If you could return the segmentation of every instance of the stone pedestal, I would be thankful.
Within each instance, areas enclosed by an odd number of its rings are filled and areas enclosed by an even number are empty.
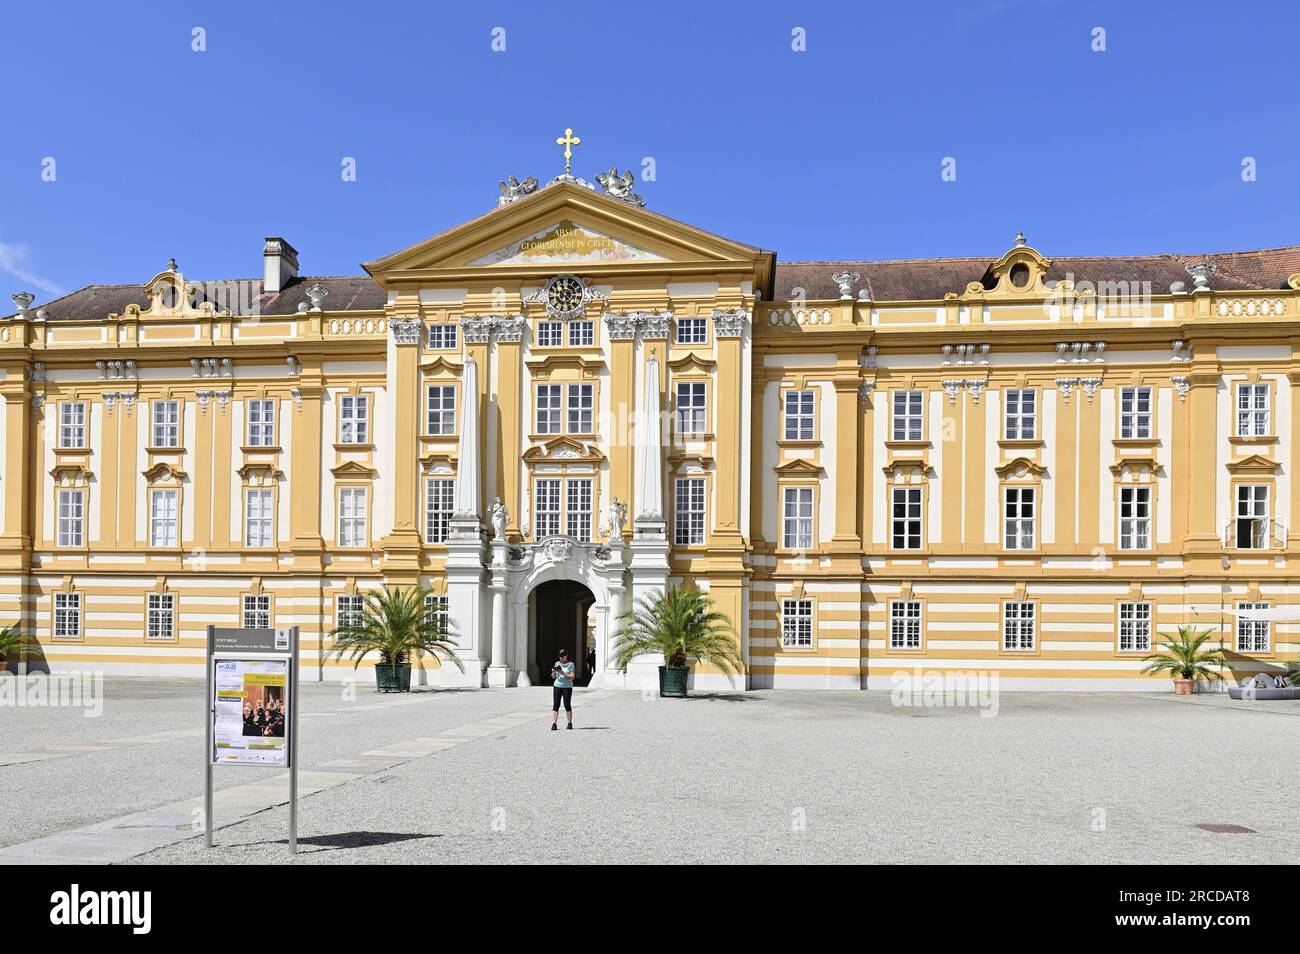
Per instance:
[[[433,681],[436,685],[475,688],[483,686],[484,670],[489,661],[490,646],[484,644],[487,630],[487,573],[484,566],[486,550],[482,526],[477,516],[456,515],[451,519],[447,538],[446,583],[449,616],[456,628],[457,653],[466,669],[463,674],[453,665],[445,664],[435,673]]]

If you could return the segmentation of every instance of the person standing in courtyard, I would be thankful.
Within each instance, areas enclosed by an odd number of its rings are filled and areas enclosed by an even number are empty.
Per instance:
[[[553,680],[553,709],[551,731],[558,729],[558,714],[562,701],[566,712],[566,729],[572,730],[572,697],[575,667],[573,662],[569,660],[567,649],[560,648],[559,657],[550,669]]]

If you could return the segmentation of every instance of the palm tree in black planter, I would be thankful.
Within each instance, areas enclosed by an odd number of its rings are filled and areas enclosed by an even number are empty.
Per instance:
[[[1143,660],[1149,664],[1142,670],[1149,673],[1166,672],[1173,676],[1175,694],[1191,694],[1196,680],[1209,680],[1221,678],[1221,671],[1226,663],[1223,648],[1202,649],[1203,645],[1214,636],[1213,629],[1198,630],[1188,625],[1179,625],[1177,637],[1161,634],[1165,641],[1158,645],[1160,652],[1149,654]]]
[[[711,664],[728,675],[738,672],[742,664],[737,648],[737,637],[730,618],[715,609],[710,599],[694,587],[669,587],[663,592],[639,599],[635,608],[619,617],[623,627],[615,639],[614,654],[615,667],[624,672],[632,660],[641,655],[662,654],[665,664],[659,667],[660,695],[686,697],[687,691],[688,662],[693,659]]]
[[[10,659],[19,659],[23,648],[26,644],[26,639],[22,633],[18,623],[0,629],[0,662],[6,665]]]
[[[429,612],[424,605],[428,590],[415,587],[405,589],[391,587],[366,594],[360,617],[333,631],[334,644],[329,653],[336,658],[350,655],[356,668],[368,653],[378,653],[380,657],[375,669],[378,691],[410,691],[411,655],[419,650],[428,653],[441,661],[451,662],[464,672],[464,668],[451,643],[455,631],[445,614]]]

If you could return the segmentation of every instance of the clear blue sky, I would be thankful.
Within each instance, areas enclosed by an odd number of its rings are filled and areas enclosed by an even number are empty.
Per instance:
[[[143,282],[174,255],[190,277],[206,279],[259,276],[262,236],[281,233],[299,248],[305,274],[357,274],[359,263],[413,243],[491,208],[504,175],[550,177],[563,170],[554,138],[571,125],[582,139],[573,171],[588,178],[613,164],[638,170],[643,156],[656,159],[658,180],[639,185],[651,208],[729,237],[774,249],[783,260],[1000,254],[1020,228],[1045,255],[1213,251],[1300,243],[1300,144],[1294,50],[1300,15],[1292,2],[1067,2],[1060,0],[874,3],[649,3],[143,2],[101,3],[6,3],[0,17],[5,50],[5,146],[0,155],[0,303],[22,287],[48,295],[93,282]],[[1242,182],[1241,162],[1247,155],[1257,162],[1257,182]],[[340,162],[355,157],[358,181],[341,181]],[[957,181],[941,181],[941,161],[957,159]],[[793,28],[806,29],[807,52],[791,51]],[[1092,52],[1092,29],[1106,29],[1106,53]],[[207,52],[191,51],[193,27],[205,29]],[[506,52],[491,51],[493,27],[505,28]],[[45,156],[57,161],[55,182],[40,179]]]

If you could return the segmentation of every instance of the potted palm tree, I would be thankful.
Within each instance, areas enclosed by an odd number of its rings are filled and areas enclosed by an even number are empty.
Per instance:
[[[4,663],[6,669],[10,658],[19,658],[26,641],[17,623],[0,629],[0,663]]]
[[[450,641],[455,632],[445,614],[427,612],[425,605],[426,590],[416,587],[405,589],[389,587],[366,595],[360,617],[333,631],[334,644],[330,651],[335,658],[351,656],[355,669],[366,655],[373,652],[380,656],[375,668],[377,688],[381,692],[410,690],[411,654],[421,650],[441,661],[451,662],[463,672],[464,668]]]
[[[729,675],[738,671],[742,666],[733,625],[726,615],[715,610],[710,599],[694,587],[670,587],[663,592],[639,599],[636,607],[620,617],[622,628],[615,640],[613,655],[616,667],[625,673],[632,660],[641,655],[662,654],[665,663],[659,669],[660,696],[686,697],[687,693],[688,664],[691,659],[710,663]]]
[[[1180,625],[1177,637],[1161,634],[1166,640],[1158,646],[1161,651],[1144,657],[1148,664],[1142,672],[1153,673],[1167,672],[1173,677],[1175,694],[1183,695],[1192,694],[1195,682],[1202,679],[1208,680],[1222,678],[1221,668],[1226,664],[1223,649],[1219,647],[1208,649],[1202,647],[1213,635],[1213,629],[1197,630],[1192,626]]]

